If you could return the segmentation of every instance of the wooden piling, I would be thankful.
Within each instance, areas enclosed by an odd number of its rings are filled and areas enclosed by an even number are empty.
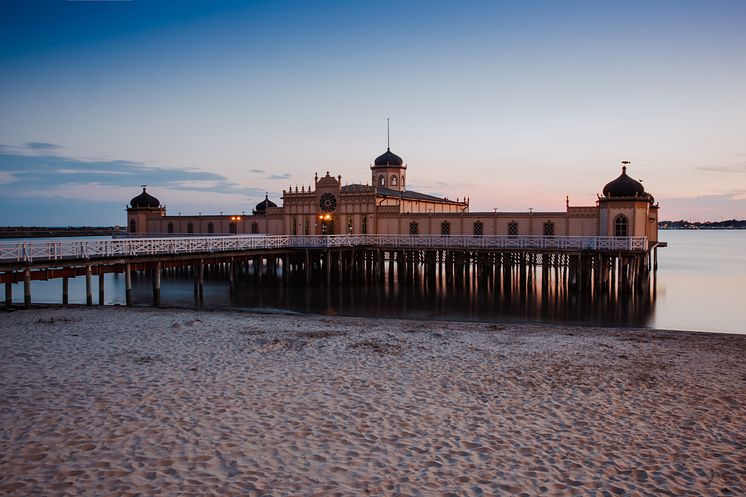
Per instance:
[[[8,307],[12,306],[13,283],[11,282],[11,278],[14,274],[11,272],[6,272],[5,293],[5,306]]]
[[[69,301],[69,278],[67,277],[63,277],[62,280],[62,304],[64,305],[68,305]]]
[[[91,307],[93,303],[92,290],[92,273],[90,265],[86,265],[85,267],[86,275],[85,273],[86,283],[86,305]]]
[[[31,274],[30,267],[26,266],[24,269],[24,307],[29,308],[31,305]]]
[[[153,305],[156,307],[160,306],[161,288],[161,263],[159,260],[155,265],[153,272]]]
[[[125,295],[126,301],[126,306],[132,306],[132,285],[131,270],[131,266],[128,262],[125,266],[125,283],[126,291]]]
[[[98,290],[99,296],[99,305],[104,305],[105,301],[105,287],[104,283],[105,273],[104,274],[103,269],[100,265],[98,268],[99,272],[98,277],[99,286]]]

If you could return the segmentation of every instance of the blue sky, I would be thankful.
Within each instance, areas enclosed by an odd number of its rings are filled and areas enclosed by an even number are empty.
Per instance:
[[[472,2],[271,2],[225,1],[37,2],[0,0],[0,224],[122,224],[124,204],[145,184],[174,213],[249,211],[268,192],[277,201],[283,187],[312,184],[314,172],[340,174],[345,182],[369,182],[369,165],[386,147],[386,118],[391,117],[391,149],[406,159],[410,188],[451,197],[470,196],[473,210],[561,210],[567,194],[574,205],[591,205],[605,183],[618,175],[620,160],[633,161],[628,171],[660,200],[663,218],[717,219],[746,216],[746,2],[656,1],[598,2],[508,1]]]

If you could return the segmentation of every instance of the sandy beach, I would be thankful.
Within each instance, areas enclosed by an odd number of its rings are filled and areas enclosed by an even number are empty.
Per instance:
[[[0,327],[0,493],[9,495],[382,496],[580,495],[585,496],[746,495],[746,336],[606,328],[418,321],[162,309],[72,308],[3,312]]]

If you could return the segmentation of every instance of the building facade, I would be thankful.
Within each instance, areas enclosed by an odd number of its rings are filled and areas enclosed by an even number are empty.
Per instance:
[[[553,212],[470,212],[468,198],[452,200],[407,190],[407,164],[389,149],[371,164],[371,183],[343,185],[341,176],[333,177],[328,171],[323,177],[315,176],[313,186],[283,190],[281,207],[267,197],[253,209],[252,214],[181,216],[167,216],[166,207],[145,190],[132,199],[127,209],[127,226],[131,235],[215,235],[244,234],[311,235],[356,234],[451,235],[484,236],[490,235],[583,236],[626,236],[645,237],[652,242],[657,242],[658,204],[640,183],[627,175],[625,162],[620,176],[605,185],[595,204],[591,206],[570,206],[567,200],[564,210]]]

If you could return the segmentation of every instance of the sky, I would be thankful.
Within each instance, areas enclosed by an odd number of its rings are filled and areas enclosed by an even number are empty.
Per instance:
[[[469,197],[471,211],[562,211],[568,195],[571,205],[593,205],[604,185],[620,174],[621,160],[631,161],[628,170],[661,203],[660,219],[717,220],[746,217],[746,3],[742,1],[436,1],[197,1],[193,0],[71,1],[0,0],[0,225],[124,225],[126,204],[144,185],[174,214],[249,212],[266,194],[278,204],[284,188],[313,184],[314,173],[341,175],[344,183],[370,182],[370,163],[387,148],[386,119],[391,119],[391,149],[406,160],[409,189],[452,198]]]

